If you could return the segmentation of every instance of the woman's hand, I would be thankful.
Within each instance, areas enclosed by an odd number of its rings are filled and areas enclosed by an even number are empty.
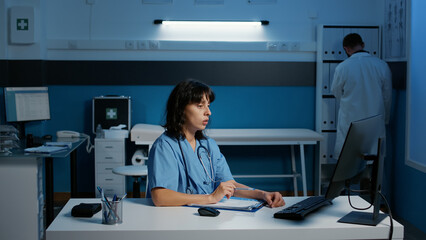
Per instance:
[[[221,182],[220,184],[210,196],[212,197],[212,202],[215,203],[219,202],[225,195],[228,199],[234,194],[234,190],[236,187],[232,181],[228,181],[226,182]]]
[[[285,204],[284,199],[283,201],[282,195],[278,192],[264,192],[263,196],[263,200],[272,208],[284,206]]]

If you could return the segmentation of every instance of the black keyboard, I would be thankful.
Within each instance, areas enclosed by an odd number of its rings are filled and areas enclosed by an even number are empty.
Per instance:
[[[274,214],[274,218],[289,219],[300,220],[304,219],[305,216],[311,212],[321,207],[326,205],[330,205],[332,203],[331,200],[327,199],[323,196],[313,196],[292,205],[284,209],[279,211]]]

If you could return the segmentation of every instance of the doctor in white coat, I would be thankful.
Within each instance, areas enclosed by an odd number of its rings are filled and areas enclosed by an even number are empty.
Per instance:
[[[374,56],[363,50],[364,46],[361,36],[355,33],[351,33],[346,36],[343,41],[343,46],[349,58],[348,58],[336,67],[333,82],[331,88],[332,93],[335,95],[337,102],[340,106],[338,113],[336,142],[334,156],[338,158],[341,150],[351,122],[380,114],[384,117],[385,124],[388,124],[389,120],[391,104],[392,85],[391,72],[386,62]],[[387,136],[384,131],[383,136]]]

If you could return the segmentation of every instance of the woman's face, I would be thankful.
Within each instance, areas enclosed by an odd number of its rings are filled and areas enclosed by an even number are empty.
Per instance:
[[[208,99],[207,99],[206,95],[204,95],[200,103],[195,103],[189,104],[185,107],[184,114],[185,118],[185,122],[183,126],[186,131],[191,134],[195,135],[195,132],[199,130],[203,130],[205,129],[211,115],[211,112],[209,108],[210,104]]]

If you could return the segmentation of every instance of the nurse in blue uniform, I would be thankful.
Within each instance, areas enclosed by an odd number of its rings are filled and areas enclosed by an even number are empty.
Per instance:
[[[151,197],[156,206],[176,206],[192,204],[209,204],[216,203],[224,197],[228,198],[232,196],[265,200],[270,207],[279,207],[285,204],[281,194],[277,192],[268,192],[260,190],[236,190],[236,188],[248,188],[248,186],[236,182],[233,178],[225,158],[221,153],[218,146],[214,140],[204,135],[202,131],[206,128],[211,115],[210,104],[216,98],[210,87],[197,81],[190,80],[179,83],[172,91],[167,102],[165,131],[155,142],[151,148],[148,161],[149,183],[147,197]]]

